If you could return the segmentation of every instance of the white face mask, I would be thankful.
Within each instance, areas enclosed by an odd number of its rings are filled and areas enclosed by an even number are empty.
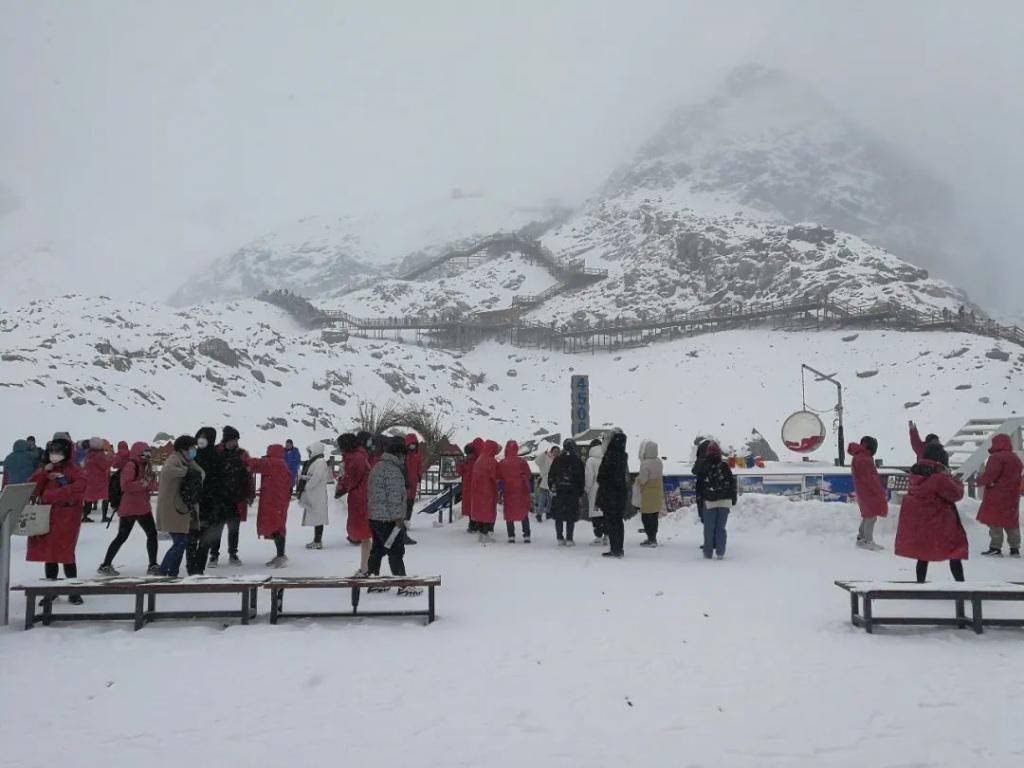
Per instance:
[[[208,440],[204,437],[200,437],[197,441],[197,446],[201,449],[205,449],[208,445]]]
[[[49,459],[51,464],[57,464],[63,462],[65,458],[63,454],[55,453],[49,453]]]

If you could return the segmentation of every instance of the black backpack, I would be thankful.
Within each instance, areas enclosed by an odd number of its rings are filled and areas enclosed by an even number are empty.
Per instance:
[[[731,500],[733,496],[733,486],[731,473],[728,467],[723,461],[707,464],[703,482],[703,495],[705,500],[710,501]]]
[[[119,507],[123,496],[120,480],[120,477],[123,467],[122,469],[114,472],[110,475],[107,488],[109,505],[116,511]],[[136,475],[138,478],[138,473],[141,468],[133,458],[129,460],[136,468]]]

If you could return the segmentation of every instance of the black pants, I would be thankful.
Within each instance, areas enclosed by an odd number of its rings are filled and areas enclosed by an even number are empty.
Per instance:
[[[605,522],[603,517],[592,517],[590,521],[592,525],[595,538],[603,538],[606,534]]]
[[[491,523],[477,522],[475,530],[480,533],[488,534],[493,532],[495,527],[495,523]]]
[[[117,534],[109,546],[102,566],[111,566],[120,549],[129,537],[136,522],[146,535],[146,549],[150,566],[157,565],[158,542],[156,526],[152,515],[137,517],[124,517],[120,518]]]
[[[83,506],[83,519],[88,516],[94,511],[96,510],[97,502],[85,502]],[[107,517],[109,509],[109,500],[102,500],[102,517],[105,521]]]
[[[51,580],[57,580],[59,572],[59,564],[48,562],[44,564],[44,574],[46,579]],[[63,564],[65,577],[71,579],[77,578],[77,563]]]
[[[234,518],[229,520],[221,526],[221,531],[225,526],[228,530],[228,550],[229,556],[237,556],[238,551],[239,539],[240,519]],[[219,558],[221,545],[221,536],[219,532],[217,538],[210,548],[210,555],[215,558]]]
[[[556,539],[561,542],[563,538],[569,541],[573,541],[575,525],[575,520],[564,520],[560,517],[555,520]]]
[[[388,558],[389,564],[392,575],[397,576],[406,576],[404,561],[405,545],[405,533],[404,529],[399,533],[390,549],[385,549],[385,544],[396,526],[396,522],[369,520],[372,536],[372,544],[368,562],[368,570],[370,575],[379,575],[382,562],[385,554]]]
[[[313,539],[314,543],[322,543],[322,539],[323,535],[324,527],[323,525],[315,525],[314,528],[314,537]]]
[[[412,520],[411,519],[415,502],[415,498],[411,499],[407,499],[407,504],[406,521]]]
[[[477,532],[479,529],[479,525],[477,522],[470,519],[468,525],[467,532]]]
[[[965,580],[962,560],[953,559],[949,561],[949,567],[955,581],[962,582]],[[927,576],[929,561],[918,560],[916,566],[916,575],[918,583],[924,583]]]
[[[622,554],[624,550],[624,519],[621,511],[606,511],[604,515],[606,534],[609,538],[610,551],[615,554]]]
[[[280,533],[276,533],[272,538],[275,544],[276,554],[279,558],[285,556],[285,544],[286,540],[284,535]]]
[[[521,522],[522,532],[524,537],[531,537],[531,532],[529,515]],[[506,521],[506,527],[508,538],[515,538],[515,523],[511,521]]]
[[[653,542],[657,540],[657,536],[659,525],[659,517],[658,513],[651,513],[647,514],[641,514],[642,521],[644,530],[648,538],[648,540]]]
[[[188,575],[200,575],[204,573],[214,544],[219,545],[224,523],[214,523],[206,526],[199,530],[190,531],[186,554],[186,567]]]

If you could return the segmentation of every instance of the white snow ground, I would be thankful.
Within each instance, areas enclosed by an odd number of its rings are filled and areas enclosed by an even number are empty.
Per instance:
[[[82,766],[295,765],[524,766],[914,766],[1015,765],[1024,752],[1012,723],[1024,702],[1024,684],[1015,670],[1022,634],[1012,630],[885,629],[870,637],[848,625],[848,598],[832,582],[837,578],[909,578],[913,563],[892,556],[893,517],[878,529],[886,552],[870,553],[853,548],[856,507],[746,495],[731,521],[728,560],[705,562],[696,548],[698,530],[688,512],[662,522],[662,549],[640,550],[636,520],[628,526],[627,558],[611,563],[586,544],[589,524],[582,524],[576,549],[556,549],[551,522],[535,526],[534,544],[480,546],[457,525],[437,530],[417,520],[417,545],[407,558],[411,573],[443,575],[434,626],[403,620],[296,622],[270,627],[265,617],[249,627],[216,623],[159,622],[135,634],[128,624],[82,624],[21,631],[22,597],[14,596],[12,628],[0,632],[0,727],[3,764],[29,768],[71,763]],[[322,552],[309,552],[293,511],[288,574],[343,574],[354,570],[358,551],[344,543],[343,513],[335,514]],[[1024,562],[976,558],[966,564],[968,580],[1021,579]],[[78,552],[83,575],[95,568],[112,533],[95,524],[84,529]],[[243,528],[241,554],[248,564],[270,559],[271,544],[257,541],[252,521]],[[143,539],[136,532],[116,559],[125,574],[143,573]],[[970,501],[961,506],[974,554],[986,542]],[[15,541],[14,581],[38,577],[41,566],[23,563],[24,542]],[[84,608],[119,607],[113,598],[92,598]],[[304,598],[325,608],[333,598],[325,593]],[[938,563],[931,578],[947,582],[948,570]],[[399,598],[387,595],[363,598],[392,605]],[[240,573],[259,574],[263,568],[247,564]]]

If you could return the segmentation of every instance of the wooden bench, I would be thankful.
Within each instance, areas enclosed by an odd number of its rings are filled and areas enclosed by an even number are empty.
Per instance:
[[[424,616],[428,625],[435,621],[435,588],[441,585],[440,576],[430,577],[349,577],[345,578],[329,577],[274,577],[262,586],[271,591],[271,606],[270,623],[276,625],[281,618],[349,618],[399,616]],[[404,587],[426,588],[428,596],[427,610],[402,610],[359,612],[360,592],[373,587],[399,588]],[[315,589],[347,589],[351,591],[351,612],[284,612],[284,592],[290,589],[310,590]]]
[[[267,576],[228,578],[196,576],[183,579],[162,577],[118,578],[91,580],[44,580],[13,586],[12,590],[24,592],[26,597],[25,630],[31,629],[38,620],[47,626],[54,622],[123,620],[133,620],[136,632],[150,621],[167,619],[238,618],[242,624],[248,624],[257,614],[257,594],[260,586],[268,580]],[[71,612],[57,614],[53,612],[53,599],[61,595],[99,596],[104,595],[120,595],[134,597],[134,610],[130,612]],[[182,594],[234,594],[240,597],[240,607],[233,610],[158,611],[156,607],[156,595],[177,595]],[[41,613],[36,613],[38,598],[51,598],[44,601]]]
[[[938,586],[934,584],[910,582],[837,581],[836,585],[850,594],[851,608],[851,624],[864,628],[867,633],[872,633],[875,626],[883,625],[972,627],[977,634],[983,633],[985,626],[1024,627],[1024,619],[984,618],[983,602],[1024,602],[1024,583],[1014,582],[983,583],[955,582]],[[954,617],[878,617],[873,614],[873,602],[877,600],[930,601],[952,601],[954,605]],[[971,606],[971,616],[967,617],[965,608],[968,602]]]

